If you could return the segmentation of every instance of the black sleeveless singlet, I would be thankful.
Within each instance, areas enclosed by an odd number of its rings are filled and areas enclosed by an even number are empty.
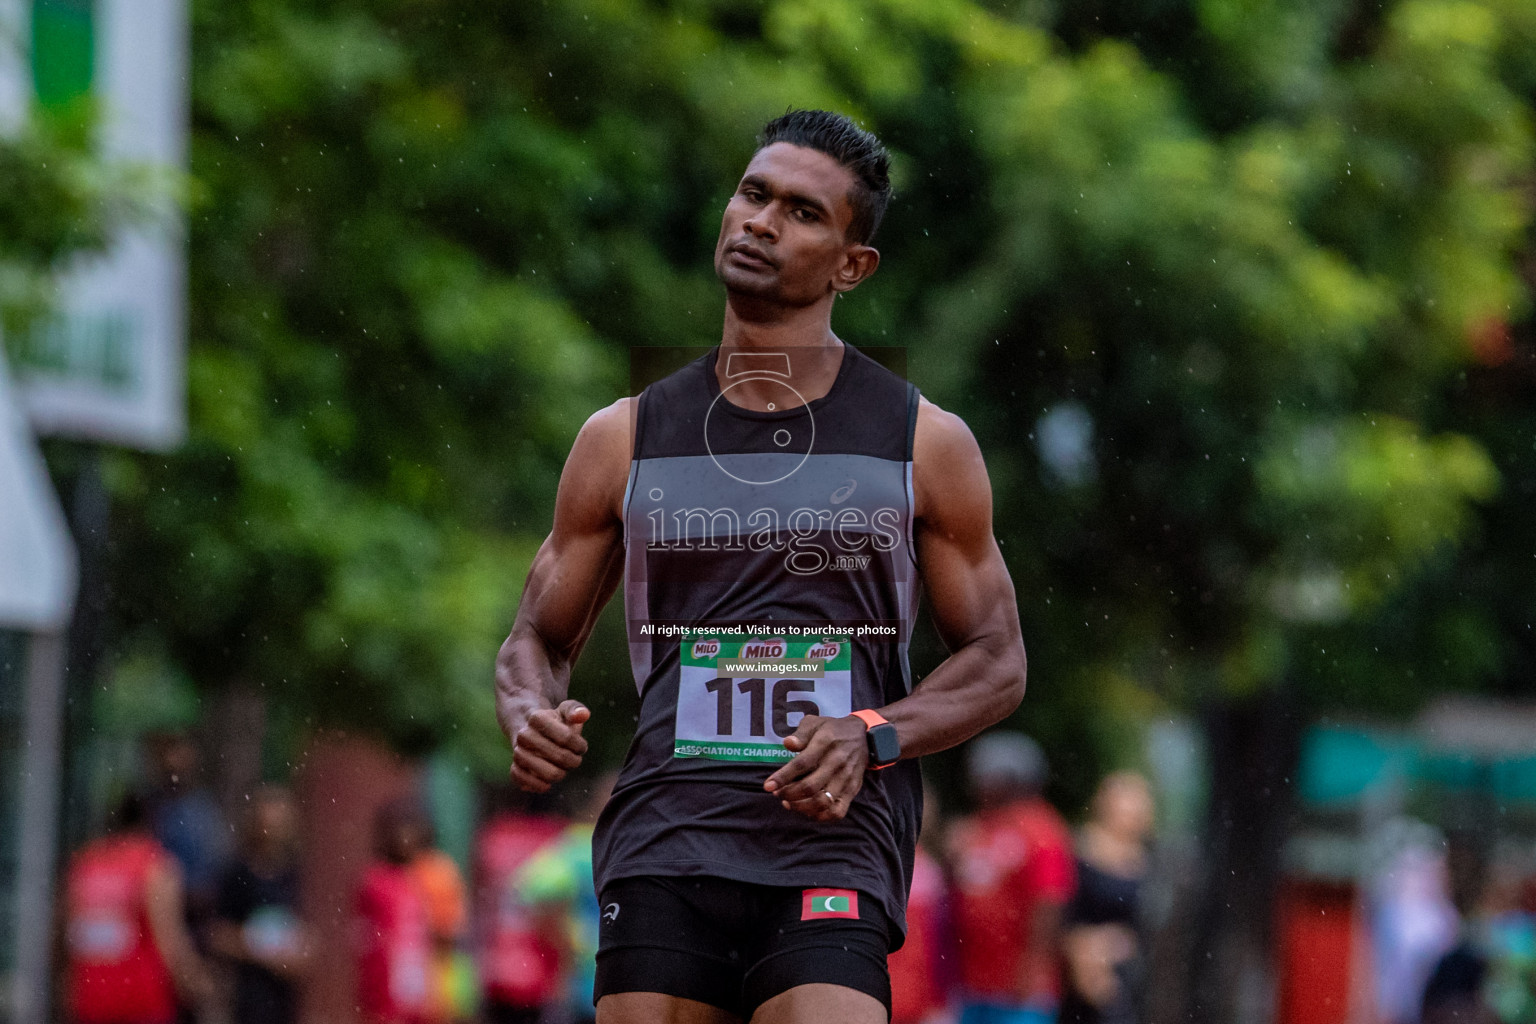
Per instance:
[[[789,755],[781,743],[805,714],[841,715],[898,701],[911,687],[907,655],[918,585],[913,539],[912,451],[919,391],[850,345],[845,345],[836,380],[826,396],[804,405],[781,375],[759,369],[742,374],[781,384],[786,408],[762,413],[732,405],[729,392],[741,378],[730,375],[723,395],[714,370],[719,347],[641,392],[635,417],[634,453],[625,498],[625,600],[632,668],[641,699],[638,727],[617,783],[593,835],[596,886],[621,877],[706,875],[775,886],[852,888],[876,898],[902,934],[921,807],[920,772],[915,759],[869,773],[843,821],[819,824],[784,808],[761,784]]]

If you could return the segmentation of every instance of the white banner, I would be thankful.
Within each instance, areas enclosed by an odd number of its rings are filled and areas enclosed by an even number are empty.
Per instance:
[[[59,277],[55,316],[9,346],[19,396],[36,432],[156,449],[174,447],[185,433],[184,385],[186,276],[183,227],[178,216],[167,210],[154,223],[118,230],[105,254],[83,259]],[[50,0],[55,5],[73,5],[95,41],[91,85],[102,109],[101,144],[104,158],[181,170],[186,166],[188,82],[188,14],[185,0]],[[0,69],[0,104],[16,102],[13,74]],[[23,0],[2,0],[15,22],[26,22]],[[32,8],[31,30],[40,33],[48,0]],[[0,127],[17,112],[0,111]],[[18,54],[15,45],[0,61]]]
[[[27,0],[0,0],[0,132],[11,131],[22,120],[31,96],[31,86],[27,55],[28,43],[30,38],[28,13],[30,4]]]
[[[68,624],[73,606],[77,575],[75,549],[44,464],[6,378],[4,362],[0,359],[0,628],[58,633]]]

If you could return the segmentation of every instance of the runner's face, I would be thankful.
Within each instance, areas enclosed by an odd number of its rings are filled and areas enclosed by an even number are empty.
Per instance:
[[[835,292],[849,290],[873,270],[870,248],[850,241],[846,235],[854,213],[848,197],[854,185],[853,174],[825,153],[787,143],[775,143],[756,152],[725,210],[715,256],[715,271],[728,290],[788,306],[809,306]]]

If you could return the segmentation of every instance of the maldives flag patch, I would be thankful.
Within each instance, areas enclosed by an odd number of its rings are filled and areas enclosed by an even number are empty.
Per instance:
[[[802,890],[802,920],[830,918],[845,918],[858,919],[858,892],[851,890],[824,888]]]

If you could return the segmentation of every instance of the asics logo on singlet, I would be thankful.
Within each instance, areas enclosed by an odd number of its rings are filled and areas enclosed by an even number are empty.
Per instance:
[[[826,570],[863,570],[871,561],[870,551],[891,552],[900,544],[901,510],[884,506],[870,511],[854,506],[837,509],[796,508],[781,519],[777,508],[761,508],[743,515],[733,508],[688,508],[670,512],[656,507],[645,514],[649,525],[648,547],[652,549],[707,551],[785,551],[785,568],[799,575],[813,575]]]
[[[851,496],[856,488],[857,484],[853,479],[848,479],[844,485],[833,492],[830,496],[831,503],[835,505],[841,504]]]

